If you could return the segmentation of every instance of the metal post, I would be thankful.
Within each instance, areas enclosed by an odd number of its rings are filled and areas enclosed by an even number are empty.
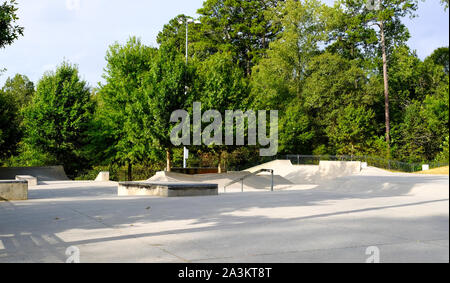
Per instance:
[[[242,179],[241,186],[241,192],[244,192],[244,179]]]
[[[200,23],[199,21],[195,21],[192,19],[185,19],[186,29],[186,46],[185,50],[186,62],[186,66],[188,63],[188,31],[189,23],[199,24]],[[187,168],[187,158],[183,157],[183,167],[186,168]],[[185,95],[187,95],[188,86],[186,84],[185,89]],[[184,147],[184,151],[188,150],[186,149],[188,148]],[[180,21],[179,23],[181,24],[182,22]]]
[[[273,193],[274,189],[274,170],[272,170],[271,173],[271,190]]]
[[[186,20],[186,64],[188,64],[188,24],[189,24],[188,20]]]
[[[185,53],[186,61],[186,66],[188,63],[188,25],[189,23],[187,19],[186,22],[186,49]],[[184,148],[183,165],[184,170],[186,167],[187,169],[187,162],[185,154],[187,148],[185,146]],[[185,95],[187,95],[187,86],[185,86]]]

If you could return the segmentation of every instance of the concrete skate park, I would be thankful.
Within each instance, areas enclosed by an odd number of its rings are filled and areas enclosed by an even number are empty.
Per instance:
[[[293,165],[289,160],[276,160],[244,171],[219,174],[187,175],[160,171],[148,180],[134,183],[136,190],[128,191],[118,183],[100,177],[95,181],[69,181],[61,168],[42,169],[26,172],[20,171],[0,172],[0,179],[11,179],[13,175],[37,176],[37,186],[28,185],[27,200],[15,201],[0,201],[0,262],[67,262],[66,249],[74,246],[80,251],[80,262],[193,262],[348,262],[365,263],[370,256],[367,252],[369,247],[379,248],[380,262],[449,262],[449,175],[422,175],[390,172],[376,168],[363,166],[358,162],[323,162],[319,165]],[[157,184],[216,185],[217,194],[192,197],[172,197],[147,194]],[[262,169],[271,171],[258,172]]]

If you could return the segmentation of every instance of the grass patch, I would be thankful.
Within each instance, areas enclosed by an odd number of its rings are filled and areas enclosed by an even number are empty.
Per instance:
[[[444,175],[449,175],[449,166],[447,166],[443,167],[436,168],[429,170],[425,171],[417,172],[417,174],[427,174]]]

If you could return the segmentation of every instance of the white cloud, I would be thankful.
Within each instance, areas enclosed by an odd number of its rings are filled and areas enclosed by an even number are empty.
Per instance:
[[[66,0],[66,8],[70,11],[76,11],[80,10],[81,6],[81,0]]]

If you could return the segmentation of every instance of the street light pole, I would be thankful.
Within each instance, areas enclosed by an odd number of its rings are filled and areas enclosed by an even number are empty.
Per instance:
[[[186,40],[185,49],[186,65],[188,64],[188,30],[189,20],[186,20]]]
[[[186,28],[186,44],[185,48],[186,48],[185,52],[186,60],[186,66],[188,63],[188,35],[189,23],[200,24],[200,21],[191,19],[187,19],[185,20]],[[184,169],[187,168],[187,161],[189,154],[188,148],[184,147],[183,154],[183,167]],[[185,95],[187,95],[187,84],[185,87]],[[179,23],[181,24],[184,22],[180,20]]]

